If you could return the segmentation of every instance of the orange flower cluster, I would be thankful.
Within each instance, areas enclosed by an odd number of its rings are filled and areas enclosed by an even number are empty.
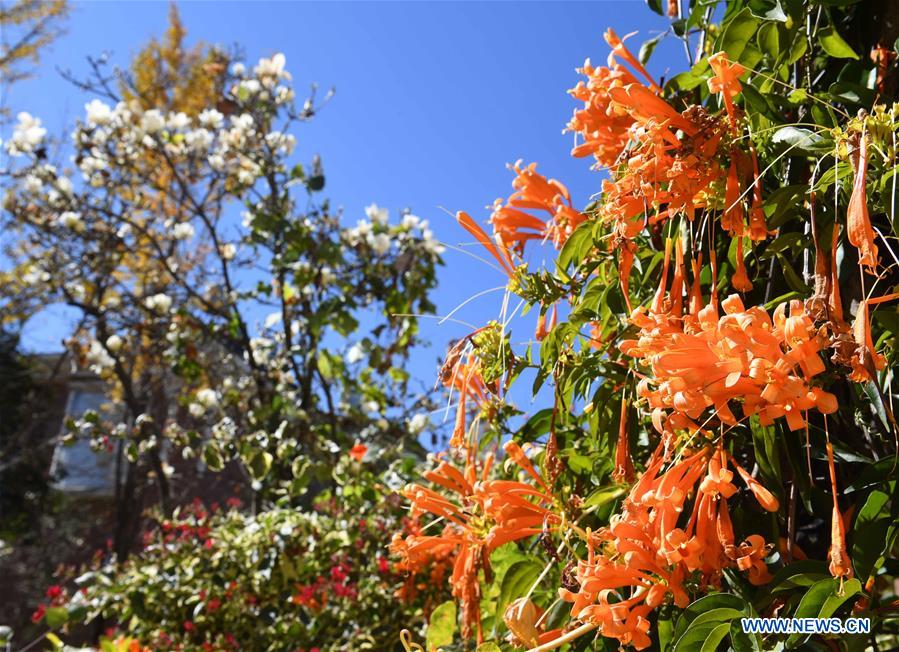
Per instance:
[[[605,34],[605,40],[612,49],[608,59],[608,67],[594,68],[588,59],[579,71],[588,79],[579,83],[568,93],[585,104],[582,109],[576,110],[566,130],[579,134],[584,141],[572,150],[572,156],[579,157],[593,155],[600,166],[611,167],[616,166],[630,139],[629,129],[634,125],[634,118],[622,107],[614,103],[610,90],[640,83],[638,78],[617,61],[619,57],[632,66],[647,82],[654,92],[662,91],[645,69],[610,28]]]
[[[768,233],[762,208],[761,185],[754,153],[746,154],[731,144],[730,122],[695,105],[679,112],[644,86],[634,84],[612,89],[610,94],[614,102],[633,116],[639,128],[635,129],[626,162],[603,185],[604,202],[600,214],[603,220],[615,225],[616,237],[630,241],[648,225],[658,224],[678,214],[684,214],[691,221],[699,208],[722,209],[721,226],[734,237],[746,235],[755,240],[765,239]],[[742,198],[751,181],[754,191],[747,221]]]
[[[504,202],[500,199],[495,200],[493,213],[490,219],[497,242],[503,247],[513,250],[522,256],[525,243],[529,240],[551,239],[557,248],[561,247],[573,231],[587,218],[573,207],[568,189],[557,180],[547,178],[536,172],[536,162],[522,168],[522,162],[518,161],[512,167],[517,175],[513,183],[514,193]],[[526,210],[543,210],[551,216],[546,222]]]
[[[668,599],[682,609],[690,603],[685,581],[698,572],[701,587],[719,586],[723,569],[735,567],[745,572],[750,582],[758,585],[770,581],[771,576],[764,561],[770,548],[760,535],[751,535],[742,543],[736,545],[727,502],[736,492],[733,467],[764,509],[775,512],[779,507],[777,499],[765,489],[722,448],[685,452],[685,459],[667,459],[660,444],[646,471],[632,488],[624,503],[621,514],[613,517],[610,526],[587,535],[588,557],[578,563],[575,574],[579,587],[576,591],[560,588],[559,597],[572,604],[571,616],[585,623],[597,627],[602,635],[642,650],[650,645],[648,614]],[[685,522],[685,509],[691,495],[693,499],[692,509]]]
[[[653,411],[653,423],[660,433],[686,428],[694,432],[700,428],[695,422],[710,407],[722,423],[733,425],[738,422],[729,405],[732,400],[741,401],[744,416],[758,414],[762,425],[784,416],[793,431],[805,427],[804,411],[814,408],[825,414],[834,412],[837,407],[836,397],[809,382],[825,369],[820,353],[826,344],[800,301],[793,301],[779,305],[771,316],[761,305],[746,309],[738,295],[733,295],[721,302],[721,316],[714,294],[709,304],[701,308],[698,277],[694,281],[687,314],[682,314],[683,261],[679,246],[672,289],[666,302],[665,293],[670,251],[669,246],[657,295],[648,312],[641,306],[632,312],[630,321],[641,330],[638,338],[622,341],[620,351],[639,360],[649,367],[651,373],[638,384],[637,391]]]
[[[548,508],[553,499],[544,480],[517,444],[509,441],[504,448],[508,456],[533,480],[533,484],[521,481],[488,479],[493,459],[489,455],[479,473],[472,461],[466,465],[464,473],[445,461],[440,463],[437,468],[424,474],[426,479],[448,492],[450,496],[417,484],[408,485],[403,493],[412,504],[413,514],[432,513],[448,522],[440,535],[411,535],[404,538],[396,533],[391,546],[392,553],[399,554],[410,569],[429,562],[435,554],[456,554],[451,581],[453,595],[460,604],[463,637],[470,637],[474,628],[478,632],[478,640],[482,638],[480,624],[480,572],[490,573],[489,554],[503,544],[541,533],[546,525],[558,523],[559,519]]]
[[[612,247],[622,247],[622,267],[625,272],[633,258],[633,250],[625,245],[646,227],[682,213],[692,221],[698,208],[721,210],[721,225],[731,235],[738,238],[737,269],[733,282],[738,291],[749,291],[752,287],[744,264],[742,236],[762,241],[768,234],[762,203],[760,174],[754,149],[745,154],[736,144],[740,115],[732,100],[742,89],[739,78],[746,71],[739,64],[728,61],[723,52],[709,57],[709,63],[716,74],[709,81],[710,90],[721,95],[726,109],[726,116],[713,115],[700,106],[690,106],[680,113],[659,96],[660,88],[612,31],[605,36],[613,49],[608,68],[584,67],[590,82],[579,84],[571,93],[585,102],[585,109],[577,112],[568,129],[581,133],[586,141],[572,152],[576,156],[592,153],[600,164],[614,168],[612,177],[603,182],[604,199],[600,215],[603,220],[615,225]],[[616,55],[623,58],[648,81],[647,86],[615,62]],[[747,216],[742,198],[751,190],[752,196]]]
[[[436,547],[429,553],[423,552],[412,557],[404,556],[392,564],[394,572],[405,575],[404,583],[396,591],[396,597],[405,604],[410,604],[414,601],[421,591],[442,585],[454,561],[454,555],[455,549],[451,547]],[[407,537],[414,537],[421,536],[423,531],[418,519],[403,517],[403,534],[395,533],[394,540],[401,542]]]

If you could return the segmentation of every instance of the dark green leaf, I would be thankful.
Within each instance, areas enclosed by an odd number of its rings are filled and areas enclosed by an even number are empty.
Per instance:
[[[794,618],[829,618],[844,603],[861,592],[861,585],[858,579],[843,581],[833,578],[827,578],[813,584],[803,596],[794,614]],[[794,647],[807,639],[809,635],[801,633],[793,633],[786,640],[786,648]]]
[[[849,45],[831,25],[818,30],[818,41],[826,53],[835,58],[845,58],[858,59],[859,57]]]
[[[724,51],[732,60],[740,61],[744,51],[749,41],[755,33],[759,26],[759,20],[753,15],[749,8],[744,8],[731,19],[725,26],[718,43],[718,49]]]

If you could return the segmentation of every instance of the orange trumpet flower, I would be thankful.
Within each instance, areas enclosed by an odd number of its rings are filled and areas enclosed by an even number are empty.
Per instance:
[[[857,147],[853,148],[851,158],[854,170],[853,188],[847,211],[847,232],[849,240],[859,251],[859,264],[865,266],[873,273],[878,263],[878,249],[874,241],[874,234],[868,213],[866,191],[867,166],[868,162],[867,141],[867,134],[863,131],[857,138]]]
[[[738,78],[745,73],[746,69],[738,63],[729,61],[724,52],[718,52],[708,58],[708,62],[715,74],[708,81],[709,90],[713,93],[721,93],[726,111],[733,124],[736,119],[736,114],[733,99],[743,88]]]
[[[481,641],[480,608],[481,593],[479,577],[481,570],[489,573],[489,554],[499,546],[541,533],[545,525],[558,523],[560,519],[548,508],[554,502],[541,476],[517,445],[510,442],[505,448],[511,458],[541,486],[537,489],[531,484],[515,480],[488,480],[493,458],[488,457],[479,472],[470,457],[464,472],[445,462],[425,474],[424,478],[445,490],[445,494],[417,484],[410,484],[402,492],[411,503],[413,515],[426,512],[445,519],[448,523],[440,535],[413,534],[405,537],[396,534],[390,549],[400,557],[404,568],[413,570],[430,561],[435,552],[446,555],[448,550],[456,553],[451,580],[452,595],[459,601],[463,636],[469,639],[475,630]]]

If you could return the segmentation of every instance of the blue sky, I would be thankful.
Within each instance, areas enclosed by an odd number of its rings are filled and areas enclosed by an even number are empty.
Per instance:
[[[568,156],[573,137],[561,133],[575,105],[565,91],[579,80],[575,69],[588,57],[601,64],[609,53],[601,34],[611,25],[620,35],[640,31],[629,44],[636,51],[642,41],[666,29],[669,21],[651,12],[642,0],[580,2],[182,2],[179,7],[191,42],[198,39],[223,45],[240,44],[249,62],[283,51],[299,94],[312,82],[336,87],[336,96],[312,123],[296,132],[300,158],[322,155],[331,200],[344,208],[348,222],[363,216],[363,207],[373,201],[396,212],[405,207],[430,220],[436,236],[450,245],[471,240],[440,207],[453,211],[464,209],[483,222],[494,199],[509,194],[512,176],[504,165],[520,158],[539,162],[538,170],[567,184],[578,206],[599,190],[601,175],[589,170],[589,161]],[[16,86],[6,102],[13,111],[26,110],[41,117],[51,133],[62,135],[89,99],[60,77],[58,67],[85,73],[85,57],[107,51],[114,62],[123,66],[149,37],[166,29],[166,2],[78,2],[65,35],[42,60],[37,76]],[[461,254],[447,251],[435,302],[443,315],[477,292],[503,284],[500,273]],[[429,383],[434,379],[434,362],[450,339],[466,334],[465,326],[429,322],[423,332],[434,346],[412,360],[412,374]],[[56,349],[66,327],[55,310],[31,319],[23,341],[30,350]],[[655,51],[649,70],[668,78],[686,66],[682,47],[670,37]],[[497,316],[502,295],[494,292],[467,305],[456,316],[477,326]],[[518,342],[532,336],[533,313],[514,337]],[[532,262],[552,261],[550,248],[531,256]]]

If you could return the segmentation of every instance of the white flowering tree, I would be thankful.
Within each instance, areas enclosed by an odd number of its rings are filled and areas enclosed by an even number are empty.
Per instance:
[[[259,509],[279,499],[284,506],[308,500],[308,485],[328,485],[335,462],[355,444],[385,448],[406,444],[425,422],[406,398],[408,376],[402,364],[417,335],[416,315],[433,309],[427,298],[442,251],[425,222],[407,212],[392,222],[387,210],[371,204],[362,220],[347,220],[320,195],[326,181],[318,157],[305,167],[293,157],[296,125],[310,120],[319,107],[314,92],[297,107],[283,55],[277,54],[248,69],[239,63],[224,65],[224,54],[196,62],[215,78],[204,86],[207,102],[158,107],[128,75],[107,76],[99,63],[81,86],[95,93],[65,148],[54,146],[39,118],[22,112],[7,143],[3,224],[8,256],[16,268],[2,277],[2,314],[20,319],[53,302],[77,309],[81,323],[68,342],[75,358],[107,380],[121,411],[113,421],[91,413],[69,423],[72,437],[90,437],[97,446],[114,450],[119,459],[118,524],[113,547],[121,560],[126,557],[138,533],[142,506],[157,504],[167,513],[195,489],[179,483],[178,460],[196,458],[210,471],[239,470]],[[50,151],[70,152],[70,164],[52,161]]]

